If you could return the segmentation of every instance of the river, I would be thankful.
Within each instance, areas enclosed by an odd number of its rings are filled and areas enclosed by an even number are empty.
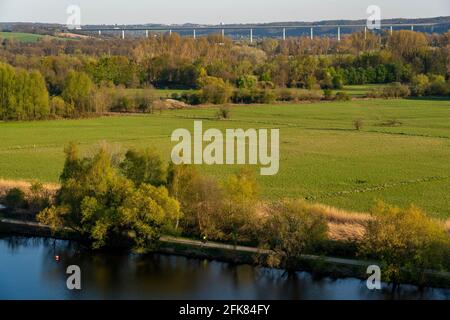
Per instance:
[[[380,291],[369,291],[364,282],[357,279],[346,279],[314,278],[311,274],[303,272],[288,276],[279,270],[253,267],[246,265],[236,266],[225,263],[165,255],[137,255],[125,253],[94,253],[81,247],[77,243],[66,241],[40,238],[2,237],[0,241],[0,299],[17,299],[21,300],[38,299],[78,299],[220,299],[264,299],[324,299],[328,300],[389,299],[450,299],[450,290],[428,289],[420,293],[412,286],[404,286],[393,296],[388,288]],[[78,291],[69,291],[66,286],[66,268],[70,265],[78,265],[81,269],[82,289]],[[59,256],[60,260],[56,261],[55,256]]]

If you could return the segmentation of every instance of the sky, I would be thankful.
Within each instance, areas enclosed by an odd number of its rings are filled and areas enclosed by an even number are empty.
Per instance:
[[[0,22],[35,22],[66,23],[69,15],[66,11],[69,5],[78,5],[81,10],[81,24],[132,24],[153,23],[176,24],[189,23],[212,24],[277,22],[333,20],[338,19],[366,19],[369,15],[365,13],[369,5],[379,5],[383,19],[394,18],[421,18],[441,16],[450,16],[450,0],[444,0],[125,0],[0,0]]]

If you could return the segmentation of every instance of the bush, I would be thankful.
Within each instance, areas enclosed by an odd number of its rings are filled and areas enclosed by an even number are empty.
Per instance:
[[[411,93],[408,86],[403,85],[400,83],[394,83],[383,89],[384,95],[389,98],[391,97],[394,98],[404,98],[410,96]]]
[[[266,221],[260,234],[261,240],[261,245],[266,248],[273,250],[274,254],[270,256],[267,262],[271,267],[281,267],[291,270],[295,270],[302,255],[314,252],[316,247],[327,238],[328,227],[327,222],[323,215],[311,213],[308,206],[303,201],[295,200],[287,200],[282,202],[271,205],[270,212]]]
[[[328,89],[326,89],[322,92],[324,92],[324,99],[329,101],[334,100],[335,97],[332,90]]]
[[[421,74],[413,77],[410,88],[411,89],[411,93],[413,96],[417,96],[419,97],[424,95],[427,93],[429,86],[429,78],[425,75]]]
[[[223,104],[228,103],[233,93],[233,87],[220,78],[210,77],[205,77],[200,81],[201,89],[201,95],[203,103]]]
[[[45,188],[43,184],[39,182],[36,182],[31,184],[30,191],[30,196],[29,205],[32,211],[36,213],[42,210],[47,207],[51,204],[51,197],[49,193]]]
[[[437,96],[444,96],[448,94],[448,89],[447,84],[444,77],[442,76],[432,76],[431,79],[428,90],[428,94],[430,95]]]
[[[139,186],[123,176],[114,164],[113,157],[104,147],[91,158],[79,158],[72,146],[67,152],[66,162],[61,179],[61,187],[57,194],[56,205],[45,209],[37,217],[38,221],[50,226],[54,231],[63,228],[69,228],[79,234],[82,238],[91,240],[94,250],[109,245],[123,245],[131,242],[135,251],[145,252],[154,248],[161,234],[170,234],[176,231],[181,214],[178,202],[169,195],[168,191],[164,186],[158,187],[145,183],[153,180],[152,174],[143,170],[139,159],[133,174],[144,171],[142,182]]]
[[[413,206],[407,209],[403,209],[380,203],[372,211],[372,218],[366,226],[366,235],[359,245],[359,254],[366,258],[379,260],[382,268],[384,280],[396,284],[413,279],[422,285],[427,270],[438,270],[444,268],[445,258],[450,250],[450,240],[443,225],[429,217],[421,210]]]
[[[284,88],[283,89],[279,89],[276,93],[278,102],[279,101],[288,102],[297,100],[296,99],[296,96],[294,91],[290,89]]]
[[[230,119],[231,115],[231,111],[229,107],[230,106],[221,106],[218,110],[216,115],[219,120],[228,119]]]
[[[245,89],[236,89],[233,94],[232,101],[235,103],[240,103],[249,104],[258,103],[265,104],[272,103],[276,101],[277,97],[274,91],[270,89],[255,89],[251,90]]]
[[[298,89],[300,90],[296,90],[295,97],[297,101],[318,101],[323,99],[323,94],[321,90],[304,90]]]
[[[26,205],[25,193],[22,190],[18,188],[13,188],[8,191],[5,196],[5,204],[8,208],[13,209],[17,209],[25,207]]]
[[[353,123],[356,130],[358,131],[362,130],[362,129],[364,125],[363,120],[361,119],[355,119]]]
[[[351,99],[351,98],[348,93],[344,92],[337,92],[335,96],[335,100],[340,101],[350,101]]]
[[[393,83],[388,86],[383,88],[374,89],[370,91],[367,95],[367,97],[372,98],[403,98],[407,97],[411,95],[411,92],[408,86],[403,85],[400,83]]]
[[[50,103],[50,113],[55,116],[60,117],[64,117],[70,115],[70,112],[67,110],[65,101],[60,97],[58,96],[54,96],[56,97],[52,97]]]

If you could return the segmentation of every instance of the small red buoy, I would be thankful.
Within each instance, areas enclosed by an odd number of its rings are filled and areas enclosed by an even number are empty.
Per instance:
[[[55,256],[55,261],[59,262],[60,260],[60,256],[58,255]]]

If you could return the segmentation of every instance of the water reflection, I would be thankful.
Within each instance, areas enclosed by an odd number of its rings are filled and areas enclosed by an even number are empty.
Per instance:
[[[421,293],[411,286],[403,286],[393,295],[387,286],[381,291],[369,291],[361,280],[354,279],[344,279],[318,278],[304,272],[289,274],[279,270],[252,267],[247,265],[239,266],[219,262],[164,255],[136,255],[120,252],[97,253],[93,254],[75,242],[36,238],[8,237],[0,239],[0,299],[263,299],[435,299],[450,299],[450,290],[428,289]],[[74,264],[80,266],[82,273],[82,291],[69,291],[66,287],[66,267]],[[55,260],[55,256],[61,257],[59,262]]]

